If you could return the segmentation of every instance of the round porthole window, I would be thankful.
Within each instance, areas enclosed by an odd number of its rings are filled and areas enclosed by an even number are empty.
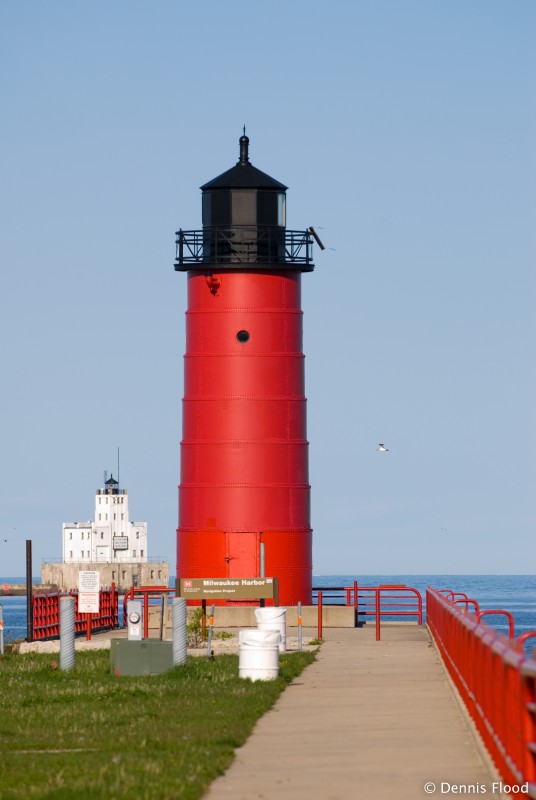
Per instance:
[[[246,343],[250,340],[250,335],[248,331],[244,330],[240,330],[237,334],[236,336],[237,340],[241,343]]]

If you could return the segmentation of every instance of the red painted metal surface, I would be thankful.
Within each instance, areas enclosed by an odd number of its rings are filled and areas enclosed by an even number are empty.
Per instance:
[[[376,587],[360,586],[355,580],[352,587],[344,587],[346,598],[346,605],[353,605],[358,609],[358,613],[367,616],[409,616],[416,617],[418,625],[422,624],[423,611],[421,594],[416,588],[398,584],[382,584]],[[380,614],[376,614],[379,608]]]
[[[469,614],[469,605],[471,604],[473,607],[475,616],[477,616],[477,618],[480,613],[479,603],[475,600],[466,596],[462,597],[464,598],[458,599],[452,599],[453,604],[457,605],[465,604],[464,613]]]
[[[478,611],[476,617],[476,621],[479,623],[484,616],[503,615],[507,617],[509,626],[509,636],[510,640],[514,640],[514,619],[512,614],[508,611],[500,609],[489,609],[480,611]]]
[[[118,591],[113,585],[110,589],[100,589],[99,614],[87,614],[78,611],[78,592],[37,594],[32,597],[33,615],[33,640],[39,640],[51,638],[58,638],[60,634],[60,596],[73,596],[75,600],[75,634],[85,633],[87,639],[91,638],[91,632],[110,630],[119,627],[118,618]]]
[[[483,739],[505,783],[520,788],[528,783],[528,796],[536,798],[536,661],[519,652],[506,637],[464,613],[451,600],[430,588],[427,592],[427,622],[447,668]]]
[[[186,314],[186,349],[184,365],[183,436],[181,444],[181,482],[179,488],[179,524],[177,532],[177,577],[248,577],[261,575],[261,549],[264,553],[264,574],[278,577],[281,605],[311,604],[312,557],[306,426],[306,400],[304,392],[304,359],[302,344],[301,271],[280,271],[249,270],[214,272],[210,286],[203,271],[188,271],[188,308]],[[238,332],[248,332],[248,341],[239,341]]]
[[[536,638],[536,631],[526,631],[518,636],[515,643],[516,649],[523,653],[523,646],[526,640],[533,638]]]

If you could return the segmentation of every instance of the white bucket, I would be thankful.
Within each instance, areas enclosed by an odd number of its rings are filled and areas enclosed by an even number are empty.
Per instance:
[[[239,678],[249,678],[253,681],[262,680],[271,680],[277,678],[279,674],[279,651],[280,635],[278,631],[261,631],[257,629],[245,629],[239,631]]]
[[[277,630],[281,636],[281,641],[278,649],[283,653],[286,649],[286,607],[260,607],[255,609],[254,613],[257,621],[258,629],[262,631]]]

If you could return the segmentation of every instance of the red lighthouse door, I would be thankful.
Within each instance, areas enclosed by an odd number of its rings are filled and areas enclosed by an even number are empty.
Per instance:
[[[259,534],[256,532],[242,532],[225,531],[226,548],[227,577],[258,577],[259,561]]]

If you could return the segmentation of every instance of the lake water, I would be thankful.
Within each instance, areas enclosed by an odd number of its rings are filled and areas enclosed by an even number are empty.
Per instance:
[[[481,609],[502,609],[512,612],[514,619],[516,636],[528,630],[536,630],[536,576],[532,575],[335,575],[328,576],[315,575],[313,579],[313,587],[332,587],[353,586],[354,580],[363,586],[373,586],[381,584],[404,584],[420,591],[425,602],[426,587],[431,586],[437,589],[448,589],[465,592],[469,597],[478,601]],[[26,597],[0,596],[0,605],[3,611],[5,641],[9,641],[26,638]],[[498,616],[489,619],[487,623],[506,634],[508,630],[506,618]],[[0,578],[0,583],[25,583],[25,578],[14,578]],[[530,641],[530,648],[536,646],[536,638]],[[171,578],[170,586],[174,586],[175,578]],[[122,624],[122,615],[120,606],[120,624]]]

